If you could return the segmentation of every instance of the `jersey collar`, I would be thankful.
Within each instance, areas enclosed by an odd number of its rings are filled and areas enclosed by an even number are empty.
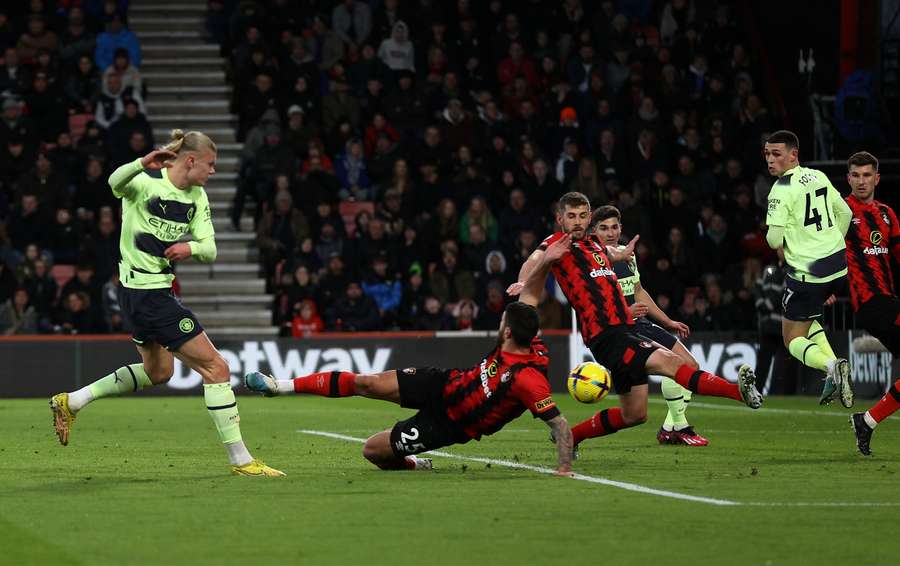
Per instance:
[[[191,191],[194,186],[190,184],[186,189],[181,189],[173,184],[169,178],[168,173],[168,168],[161,168],[162,177],[169,186],[173,189],[177,191],[186,193]]]
[[[789,169],[782,173],[781,178],[786,178],[793,174],[796,170],[800,168],[800,164],[799,163],[794,167],[790,169]]]

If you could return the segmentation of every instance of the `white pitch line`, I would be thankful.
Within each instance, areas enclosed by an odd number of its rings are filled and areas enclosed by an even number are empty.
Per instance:
[[[630,491],[670,498],[720,506],[741,505],[734,501],[704,497],[651,488],[637,484],[617,481],[604,478],[579,474],[575,474],[572,479],[611,486]],[[552,476],[557,472],[553,469],[504,460],[466,456],[440,451],[430,451],[425,454],[454,459],[481,463],[531,471]],[[366,439],[322,431],[301,429],[297,431],[301,433],[360,443],[364,443]]]
[[[570,479],[605,485],[639,493],[719,506],[782,507],[900,507],[900,502],[745,502],[697,496],[652,488],[641,485],[581,474],[576,474]],[[555,470],[548,468],[504,460],[476,457],[464,456],[441,451],[430,451],[425,454],[454,459],[475,462],[531,471],[547,475],[555,475]],[[330,432],[304,429],[300,429],[295,432],[311,435],[358,443],[364,443],[366,439]]]
[[[841,417],[848,420],[852,410],[845,413],[840,412],[797,409],[791,409],[769,408],[763,407],[755,410],[749,409],[745,406],[698,402],[690,401],[688,408],[694,407],[730,411],[737,411],[751,413],[764,413],[794,415],[823,416],[828,416]],[[651,398],[648,402],[659,404],[665,403],[665,399],[655,399]],[[892,416],[887,419],[894,420],[900,420],[899,416]]]

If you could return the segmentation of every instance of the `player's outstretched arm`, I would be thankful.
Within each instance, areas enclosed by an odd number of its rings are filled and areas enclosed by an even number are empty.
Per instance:
[[[652,297],[642,286],[639,282],[635,284],[635,290],[634,295],[636,303],[641,303],[647,306],[649,316],[660,324],[669,331],[674,332],[681,338],[687,338],[690,334],[690,330],[689,326],[681,322],[672,320],[666,313],[659,308]]]
[[[572,433],[566,418],[561,414],[546,422],[553,432],[558,452],[558,458],[557,475],[568,476],[575,475],[571,470],[571,466],[573,453],[573,438]]]
[[[520,270],[520,278],[518,282],[510,286],[506,291],[511,295],[519,294],[519,301],[536,307],[540,300],[541,292],[545,282],[551,265],[566,254],[570,253],[571,239],[570,235],[565,235],[548,246],[545,251],[535,250]],[[524,273],[526,278],[522,279]],[[531,262],[530,266],[526,265]]]

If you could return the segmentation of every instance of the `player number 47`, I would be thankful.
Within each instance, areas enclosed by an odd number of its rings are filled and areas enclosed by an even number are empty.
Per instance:
[[[823,230],[822,222],[822,218],[817,208],[812,206],[812,202],[813,198],[811,193],[806,193],[805,221],[803,226],[815,225],[817,231]],[[827,187],[821,187],[815,191],[815,196],[822,198],[827,220],[830,229],[833,225],[828,208],[827,197]]]

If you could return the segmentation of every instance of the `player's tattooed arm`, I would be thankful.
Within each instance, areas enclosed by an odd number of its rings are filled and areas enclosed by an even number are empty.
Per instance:
[[[558,460],[557,475],[568,476],[573,475],[571,468],[573,453],[573,438],[572,433],[566,418],[562,415],[558,415],[546,422],[552,430],[555,438],[558,451]]]

